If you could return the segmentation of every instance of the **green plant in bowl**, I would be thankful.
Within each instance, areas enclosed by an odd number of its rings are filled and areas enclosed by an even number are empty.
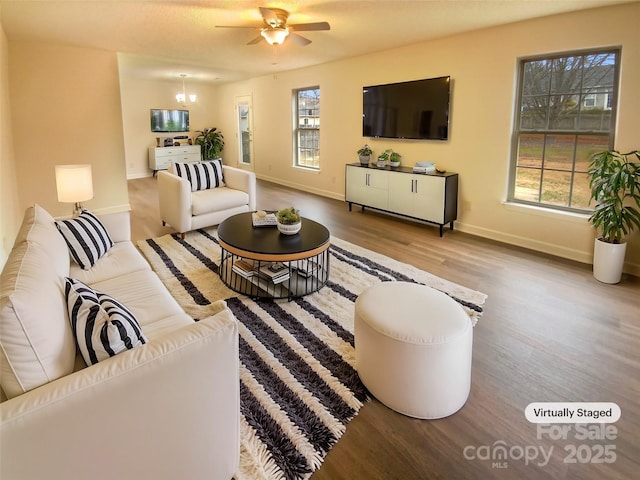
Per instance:
[[[280,210],[276,213],[276,218],[279,223],[286,225],[292,225],[301,222],[301,217],[298,210],[293,207]]]

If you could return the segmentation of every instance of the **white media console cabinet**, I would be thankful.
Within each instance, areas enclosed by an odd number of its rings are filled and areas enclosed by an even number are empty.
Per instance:
[[[158,170],[166,170],[172,162],[176,162],[195,163],[201,161],[201,149],[200,145],[184,145],[182,146],[160,147],[149,147],[149,167],[155,175]]]
[[[382,168],[355,163],[346,165],[346,179],[345,198],[351,212],[352,204],[360,205],[363,211],[367,207],[440,225],[440,236],[443,236],[443,228],[447,223],[453,230],[453,224],[457,217],[458,173],[431,173],[427,174],[413,173],[412,168],[402,167],[386,167]]]

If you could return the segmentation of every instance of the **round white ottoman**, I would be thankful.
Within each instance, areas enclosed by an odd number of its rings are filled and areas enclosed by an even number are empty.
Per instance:
[[[467,400],[470,390],[473,328],[469,317],[458,303],[445,294],[427,286],[405,282],[383,282],[369,288],[358,297],[355,304],[355,323],[354,327],[356,368],[363,383],[376,398],[391,409],[408,416],[424,419],[434,419],[448,416],[459,410]]]

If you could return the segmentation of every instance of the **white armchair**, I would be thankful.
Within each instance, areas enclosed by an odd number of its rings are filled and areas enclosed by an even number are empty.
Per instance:
[[[189,181],[174,174],[171,166],[167,171],[158,172],[159,202],[160,215],[164,225],[169,224],[184,236],[185,232],[219,224],[227,218],[235,214],[253,211],[256,209],[256,178],[255,173],[224,165],[223,172],[225,186],[192,192]]]

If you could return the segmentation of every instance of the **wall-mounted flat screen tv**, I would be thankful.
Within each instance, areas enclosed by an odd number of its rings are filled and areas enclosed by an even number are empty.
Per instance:
[[[184,110],[150,109],[150,116],[151,132],[189,132],[189,110]]]
[[[449,140],[449,130],[450,76],[363,87],[363,136],[372,137],[435,140]]]

